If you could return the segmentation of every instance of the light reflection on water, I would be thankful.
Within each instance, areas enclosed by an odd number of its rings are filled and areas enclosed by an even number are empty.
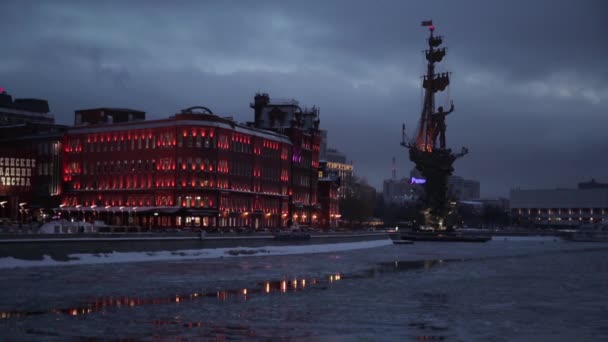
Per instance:
[[[509,341],[525,335],[532,340],[550,340],[556,330],[561,334],[578,329],[583,332],[603,329],[602,321],[593,321],[594,313],[607,309],[608,297],[598,290],[605,285],[605,247],[570,250],[557,246],[542,252],[520,248],[509,252],[509,256],[492,255],[470,258],[474,253],[420,261],[404,261],[400,258],[387,258],[384,251],[379,250],[356,261],[350,253],[342,265],[324,264],[328,258],[320,257],[312,260],[296,257],[252,263],[255,270],[284,263],[291,267],[299,261],[311,262],[301,267],[288,268],[294,273],[282,279],[281,274],[290,274],[280,269],[260,277],[260,273],[230,277],[225,274],[211,279],[191,277],[196,273],[236,265],[232,262],[219,262],[211,267],[206,263],[171,264],[146,279],[167,273],[171,275],[154,292],[137,291],[126,285],[138,277],[130,275],[113,287],[129,293],[142,294],[134,296],[108,296],[85,301],[87,291],[65,300],[51,300],[38,311],[5,310],[20,305],[18,301],[0,313],[0,336],[64,340],[71,338],[90,340],[102,338],[115,341],[142,340],[164,341],[171,340],[294,339],[309,340],[328,339],[346,340],[367,339],[434,341],[471,340],[471,336],[486,336],[488,340]],[[558,317],[564,325],[556,326],[538,312],[546,312]],[[182,282],[186,285],[177,292],[167,280]],[[421,250],[419,255],[432,256],[434,251],[430,248]],[[84,268],[77,268],[77,280],[82,278]],[[561,314],[557,308],[567,308],[567,314]],[[124,270],[110,280],[124,276]],[[142,268],[128,267],[130,271]],[[192,271],[184,275],[185,268]],[[372,264],[384,260],[393,261]],[[68,334],[93,336],[72,336]]]
[[[52,308],[47,310],[31,311],[8,311],[0,312],[0,319],[5,319],[50,314],[80,316],[101,312],[105,314],[109,314],[108,310],[129,308],[152,305],[180,304],[199,301],[206,299],[214,299],[221,302],[233,299],[247,301],[252,296],[277,293],[292,293],[349,279],[357,279],[374,277],[381,273],[404,271],[415,269],[428,269],[444,262],[443,260],[428,260],[424,261],[398,261],[379,264],[374,268],[360,272],[349,274],[343,274],[338,272],[320,277],[284,279],[262,282],[251,288],[237,288],[221,289],[213,291],[201,289],[185,294],[179,294],[171,297],[151,298],[145,298],[122,296],[114,296],[97,298],[92,302],[69,308]]]

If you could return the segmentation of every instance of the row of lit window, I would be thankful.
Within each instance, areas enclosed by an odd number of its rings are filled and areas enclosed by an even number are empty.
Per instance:
[[[124,160],[121,164],[121,161],[107,161],[92,163],[69,162],[64,170],[64,175],[92,174],[90,175],[126,172],[138,172],[155,170],[158,171],[171,171],[176,169],[176,164],[169,158],[162,158],[157,164],[155,160]],[[215,168],[213,162],[208,159],[203,159],[199,157],[183,159],[177,157],[177,165],[179,165],[182,171],[206,171],[213,172]],[[231,170],[228,160],[218,160],[217,172],[224,173],[229,173],[236,175],[248,176],[251,172],[251,164],[247,162],[237,161],[231,162],[235,169]],[[285,174],[280,177],[273,169],[266,169],[264,178],[282,180],[288,180],[288,174]],[[262,174],[260,169],[253,169],[253,177],[261,177]]]
[[[177,202],[180,206],[185,207],[208,208],[212,208],[214,204],[213,198],[206,196],[177,196]]]
[[[227,197],[222,197],[220,200],[220,210],[223,211],[243,212],[247,213],[253,211],[253,210],[271,214],[278,214],[281,209],[281,202],[277,199],[253,199],[241,197]]]
[[[208,188],[229,189],[241,191],[251,191],[251,183],[247,181],[230,181],[226,179],[219,179],[215,181],[212,179],[183,179],[177,182],[173,179],[159,179],[152,181],[151,177],[139,177],[135,176],[131,177],[127,176],[113,179],[97,179],[93,181],[85,182],[75,181],[71,184],[66,185],[68,189],[81,190],[117,190],[140,189],[167,188],[175,188],[177,184],[181,188]],[[253,192],[258,192],[287,195],[287,186],[282,187],[276,184],[262,184],[258,182],[253,185]]]
[[[129,208],[122,208],[125,210],[132,210],[132,207],[139,206],[149,206],[153,205],[158,206],[173,206],[174,202],[172,196],[157,196],[154,198],[150,196],[142,195],[114,196],[104,198],[100,194],[99,196],[95,196],[80,198],[75,196],[63,198],[63,204],[72,207],[77,207],[83,205],[88,208],[92,206],[97,206],[96,210],[101,212],[105,209],[104,206],[120,207],[124,206]]]
[[[526,214],[530,215],[534,214],[538,215],[545,214],[553,215],[555,214],[560,215],[565,214],[572,215],[580,214],[578,215],[585,214],[598,214],[605,215],[608,209],[598,208],[579,208],[575,209],[518,209],[518,215]]]
[[[161,195],[157,196],[130,194],[132,195],[116,195],[104,196],[100,194],[82,197],[73,196],[65,197],[63,203],[68,206],[75,207],[79,205],[83,205],[88,208],[92,206],[97,206],[96,210],[103,211],[103,206],[174,206],[173,196],[167,195]],[[280,199],[272,199],[241,197],[222,197],[220,206],[221,210],[229,210],[234,211],[238,210],[247,211],[251,211],[249,203],[253,203],[252,210],[261,210],[268,213],[278,213],[281,208],[286,211],[289,205],[285,203],[281,204]],[[176,204],[185,207],[214,207],[214,196],[208,195],[184,195],[176,197]],[[125,208],[128,210],[132,208]]]
[[[119,133],[112,133],[104,134],[100,133],[96,134],[90,134],[85,137],[74,136],[67,139],[66,147],[72,150],[82,150],[85,141],[87,144],[96,143],[100,143],[119,142],[135,140],[145,140],[149,141],[154,140],[159,142],[158,146],[163,145],[175,145],[175,133],[172,131],[150,132],[142,131],[124,131]],[[205,137],[214,138],[215,133],[214,129],[201,129],[199,130],[193,129],[191,136],[195,137],[199,136],[205,138]],[[186,137],[190,136],[185,129],[181,137]]]
[[[598,221],[596,222],[606,221],[606,218],[601,217],[593,218],[594,217],[588,218],[581,218],[583,217],[576,218],[568,217],[570,218],[564,217],[552,217],[554,218],[549,218],[546,220],[551,221],[580,221],[578,222],[586,221],[587,219],[591,222]],[[545,220],[537,216],[536,220],[539,221],[543,221]]]
[[[142,136],[140,140],[138,135],[132,138],[126,139],[123,137],[114,136],[114,138],[104,139],[102,135],[99,141],[96,139],[89,139],[85,142],[81,143],[80,139],[72,139],[65,145],[64,150],[67,153],[92,152],[136,151],[135,150],[163,148],[171,148],[177,145],[176,140],[168,136],[161,136],[158,140],[156,136]],[[200,136],[194,144],[198,147],[205,147],[207,148],[214,147],[215,140],[211,137],[201,139]],[[181,139],[179,145],[181,146]]]

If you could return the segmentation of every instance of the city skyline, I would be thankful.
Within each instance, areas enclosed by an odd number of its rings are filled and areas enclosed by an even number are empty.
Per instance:
[[[165,118],[193,105],[205,105],[221,116],[233,116],[239,122],[251,121],[253,114],[248,105],[258,90],[277,98],[291,98],[321,109],[321,128],[328,130],[330,145],[344,152],[354,162],[356,173],[378,189],[391,173],[391,158],[397,155],[399,174],[407,174],[413,165],[407,158],[407,151],[399,146],[401,122],[405,122],[408,134],[413,134],[421,108],[421,76],[424,72],[425,30],[419,26],[422,20],[432,19],[450,52],[444,67],[453,73],[450,94],[457,109],[448,119],[448,145],[454,150],[466,145],[471,153],[455,163],[455,175],[480,180],[483,197],[507,196],[510,188],[573,187],[577,182],[593,178],[606,182],[608,161],[598,157],[607,153],[608,65],[604,58],[608,48],[601,40],[606,4],[599,1],[543,1],[528,3],[490,4],[482,1],[438,2],[416,6],[387,1],[375,6],[368,2],[344,2],[296,4],[270,1],[252,4],[180,2],[178,6],[159,2],[97,3],[59,2],[8,2],[0,15],[5,50],[0,62],[0,86],[16,97],[34,97],[48,99],[57,123],[70,124],[75,110],[98,107],[127,107],[148,112],[150,119]],[[447,96],[438,104],[449,103]]]

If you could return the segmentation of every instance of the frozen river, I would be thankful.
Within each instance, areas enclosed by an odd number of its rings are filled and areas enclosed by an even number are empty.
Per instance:
[[[35,263],[5,258],[0,260],[0,341],[74,340],[89,341],[153,341],[246,340],[318,340],[343,341],[360,340],[417,341],[608,341],[608,244],[572,243],[550,238],[501,238],[485,243],[417,243],[413,245],[393,245],[387,240],[323,246],[223,249],[197,254],[193,251],[128,255],[76,255],[68,266],[46,259]],[[134,262],[148,258],[154,262]]]

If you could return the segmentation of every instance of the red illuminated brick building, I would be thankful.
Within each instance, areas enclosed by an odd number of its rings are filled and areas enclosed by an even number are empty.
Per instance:
[[[75,112],[81,125],[70,129],[64,138],[63,169],[64,193],[61,207],[64,214],[90,220],[95,219],[118,225],[134,225],[147,228],[180,227],[222,228],[231,227],[247,227],[256,229],[264,227],[285,227],[291,219],[305,225],[319,225],[321,208],[317,200],[317,185],[319,148],[318,111],[301,111],[296,103],[276,105],[270,103],[267,94],[256,96],[256,121],[246,125],[238,124],[231,119],[217,116],[205,107],[193,107],[166,119],[145,121],[145,113],[124,109],[102,108]],[[261,122],[261,113],[272,112],[283,117],[284,127],[269,127]],[[258,102],[260,96],[267,100],[262,104]]]

